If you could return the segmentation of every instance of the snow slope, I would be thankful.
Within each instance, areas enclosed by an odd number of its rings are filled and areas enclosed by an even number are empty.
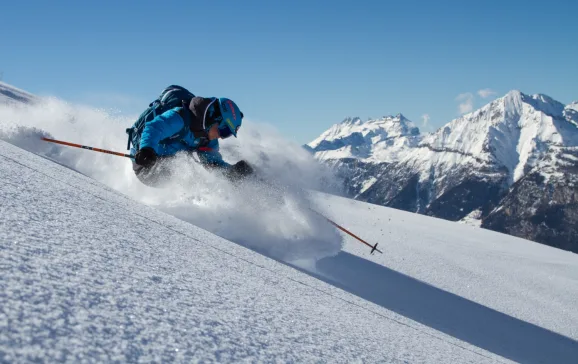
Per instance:
[[[371,242],[380,242],[385,254],[371,256],[371,261],[501,312],[578,340],[578,311],[573,308],[578,296],[578,255],[525,240],[470,226],[334,196],[318,194],[315,198],[323,208],[323,212],[339,221]],[[348,238],[343,251],[363,257],[367,256],[365,247]]]
[[[578,353],[578,313],[575,306],[578,299],[578,255],[525,240],[457,223],[333,196],[317,194],[316,199],[325,213],[372,243],[379,242],[384,254],[369,257],[367,248],[352,239],[348,239],[342,252],[335,257],[321,259],[316,265],[317,273],[337,286],[390,310],[477,346],[519,362],[573,363]]]
[[[146,207],[103,185],[71,170],[0,141],[0,238],[2,275],[0,301],[0,360],[4,362],[44,361],[197,362],[313,362],[495,362],[503,359],[370,303],[150,207]]]
[[[481,229],[327,195],[301,191],[325,185],[331,175],[318,171],[310,156],[266,128],[244,128],[252,140],[225,148],[224,155],[256,161],[264,174],[274,179],[273,188],[259,184],[231,186],[193,166],[184,170],[176,184],[165,190],[145,188],[136,181],[125,159],[37,142],[41,134],[117,150],[126,142],[122,133],[127,122],[100,111],[50,100],[29,108],[0,107],[0,137],[13,145],[0,141],[0,265],[4,271],[0,278],[0,360],[99,361],[312,362],[490,362],[567,363],[578,357],[578,319],[575,305],[578,295],[578,255]],[[369,256],[367,247],[340,235],[307,207],[317,208],[372,243],[377,242],[385,254]]]
[[[178,167],[173,183],[165,189],[150,188],[142,184],[134,175],[129,159],[57,145],[40,141],[41,136],[122,152],[126,149],[127,139],[125,131],[135,120],[110,114],[104,111],[51,98],[43,100],[32,106],[20,105],[0,107],[0,140],[4,140],[69,167],[101,182],[143,203],[160,209],[219,235],[287,261],[318,258],[339,252],[342,242],[340,236],[329,226],[315,224],[320,219],[308,209],[309,202],[302,192],[304,188],[327,189],[334,179],[328,168],[320,168],[317,162],[302,148],[284,140],[269,127],[245,122],[239,139],[231,138],[220,144],[225,160],[232,162],[241,159],[249,160],[262,176],[277,183],[273,187],[264,189],[261,185],[246,186],[241,193],[237,187],[229,183],[216,173],[211,173],[190,160],[190,157],[182,156],[174,162]],[[253,231],[261,231],[257,238]]]

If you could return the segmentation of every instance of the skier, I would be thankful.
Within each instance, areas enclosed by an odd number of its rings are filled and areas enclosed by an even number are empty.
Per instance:
[[[219,151],[219,139],[226,139],[232,135],[236,137],[242,122],[243,114],[235,103],[231,99],[197,97],[190,93],[191,99],[183,101],[181,105],[167,110],[156,116],[150,116],[167,98],[170,92],[189,92],[178,86],[171,86],[164,90],[159,99],[152,103],[135,124],[132,128],[126,129],[129,136],[129,147],[132,140],[134,153],[133,170],[140,181],[147,185],[155,187],[161,186],[171,175],[171,169],[167,161],[180,152],[191,153],[196,152],[201,164],[210,169],[221,169],[227,178],[233,181],[241,179],[253,173],[253,169],[248,163],[242,160],[233,165],[224,161]],[[152,118],[148,122],[145,118]]]

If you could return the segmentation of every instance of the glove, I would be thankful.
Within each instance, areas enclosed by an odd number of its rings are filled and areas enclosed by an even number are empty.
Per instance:
[[[157,155],[155,151],[151,148],[150,147],[146,147],[142,149],[141,149],[136,153],[135,158],[135,163],[142,166],[146,167],[150,167],[154,165],[157,159]]]
[[[200,137],[199,140],[198,147],[204,147],[208,145],[209,143],[209,139],[204,137]]]
[[[254,172],[253,168],[245,161],[241,160],[229,168],[226,174],[231,181],[235,181],[243,179],[250,175]]]

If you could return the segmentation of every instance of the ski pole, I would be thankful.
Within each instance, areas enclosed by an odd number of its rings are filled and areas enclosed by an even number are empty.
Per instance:
[[[131,158],[135,158],[134,157],[133,155],[116,152],[102,149],[83,145],[57,140],[56,140],[43,137],[41,139],[44,141],[60,144],[73,147],[85,149],[98,152],[119,156]]]
[[[316,213],[325,219],[330,223],[340,230],[346,233],[372,249],[370,253],[371,254],[372,254],[376,251],[382,254],[384,253],[378,249],[377,248],[378,243],[376,243],[373,246],[368,243],[364,240],[352,233],[348,230],[343,227],[315,210],[312,209],[310,210]]]

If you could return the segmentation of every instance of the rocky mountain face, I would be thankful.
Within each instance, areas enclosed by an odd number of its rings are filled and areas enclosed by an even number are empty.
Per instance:
[[[578,252],[578,236],[573,229],[562,224],[552,227],[552,214],[548,225],[544,221],[545,215],[552,212],[545,207],[512,208],[511,204],[519,204],[532,196],[532,203],[537,203],[534,194],[550,190],[557,193],[556,211],[569,221],[578,211],[575,204],[576,186],[574,182],[578,160],[573,159],[573,147],[578,147],[578,103],[564,105],[544,95],[526,95],[518,91],[511,92],[473,112],[452,121],[432,134],[422,135],[412,123],[401,115],[363,122],[356,117],[335,125],[308,146],[317,159],[332,164],[344,180],[344,190],[346,195],[360,200],[456,221],[475,215],[480,217],[484,227]],[[538,176],[550,176],[542,180]]]
[[[512,186],[496,208],[483,219],[482,227],[529,239],[567,250],[578,252],[578,147],[553,148],[552,152],[534,168]]]

